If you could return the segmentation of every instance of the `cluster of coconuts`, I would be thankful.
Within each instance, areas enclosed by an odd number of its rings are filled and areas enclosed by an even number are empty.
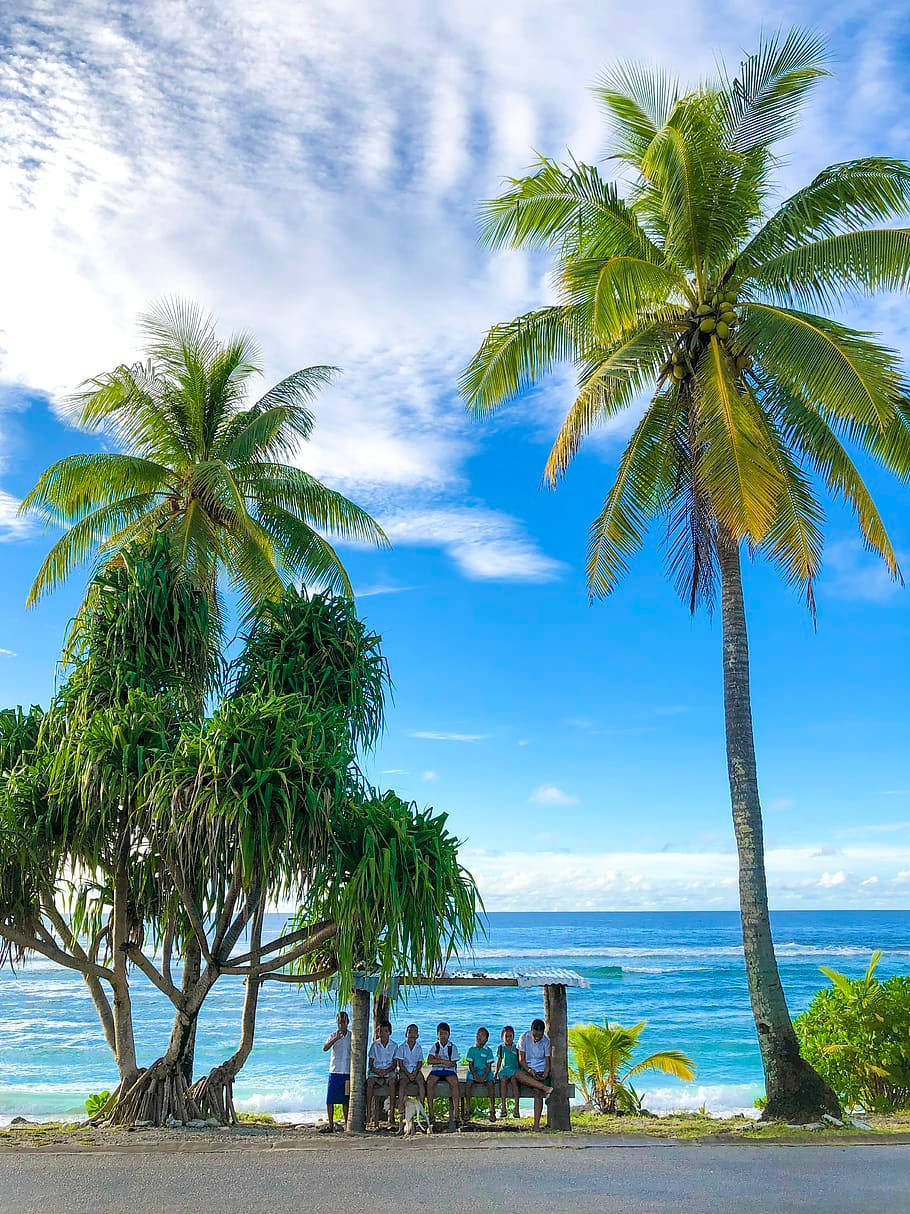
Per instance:
[[[697,307],[693,319],[693,328],[689,345],[693,354],[701,342],[715,335],[729,350],[737,372],[751,370],[752,360],[743,351],[735,352],[729,347],[738,321],[736,306],[737,299],[734,293],[716,293],[709,302],[704,302]],[[671,376],[677,382],[683,380],[688,375],[688,361],[684,350],[676,349],[671,356]],[[705,335],[702,340],[698,335]]]

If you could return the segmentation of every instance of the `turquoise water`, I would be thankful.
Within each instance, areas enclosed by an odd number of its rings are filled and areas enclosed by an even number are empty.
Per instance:
[[[749,1109],[763,1087],[745,980],[736,912],[616,913],[491,913],[486,938],[478,938],[462,963],[487,971],[537,965],[573,968],[591,980],[591,989],[569,991],[569,1023],[608,1017],[628,1024],[647,1019],[643,1047],[684,1049],[698,1064],[697,1082],[685,1085],[661,1076],[641,1082],[653,1110],[706,1106],[715,1113]],[[0,974],[0,1124],[14,1116],[74,1116],[81,1113],[87,1093],[116,1085],[116,1072],[81,977],[42,960]],[[237,1084],[238,1107],[300,1119],[323,1105],[326,1061],[321,1047],[333,1024],[334,1007],[313,1003],[295,988],[273,983],[264,989],[254,1051]],[[874,947],[884,950],[879,976],[910,972],[910,911],[826,912],[776,912],[772,925],[782,977],[793,1015],[803,1010],[816,990],[826,982],[817,967],[831,965],[854,976],[863,972]],[[521,1031],[543,1010],[540,990],[503,988],[443,988],[410,996],[407,1009],[398,1008],[393,1018],[398,1033],[410,1019],[417,1019],[426,1046],[440,1017],[451,1021],[454,1041],[465,1051],[479,1023],[488,1026],[495,1041],[506,1022]],[[221,1061],[236,1047],[242,988],[223,977],[203,1009],[196,1062],[201,1070]],[[148,1062],[164,1049],[170,1029],[170,1005],[138,974],[134,975],[134,998],[140,1060]],[[271,916],[276,930],[284,918]]]

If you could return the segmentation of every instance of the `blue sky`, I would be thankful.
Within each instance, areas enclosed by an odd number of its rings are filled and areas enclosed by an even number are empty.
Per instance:
[[[373,509],[395,541],[391,553],[345,550],[364,614],[383,635],[396,687],[386,735],[369,768],[376,780],[447,811],[491,909],[735,907],[737,888],[721,729],[719,620],[691,619],[664,578],[657,543],[649,545],[612,601],[589,607],[583,587],[584,543],[630,423],[599,433],[557,494],[539,488],[544,455],[572,386],[561,374],[486,427],[466,420],[453,385],[486,326],[547,300],[546,264],[519,254],[485,254],[475,243],[476,203],[541,152],[598,159],[608,136],[587,87],[617,56],[663,61],[691,78],[712,71],[715,52],[734,63],[762,29],[810,21],[830,37],[836,77],[822,85],[780,168],[785,191],[830,162],[865,153],[909,154],[906,15],[901,4],[699,4],[531,3],[428,5],[165,3],[128,4],[11,2],[0,15],[7,54],[0,66],[0,297],[0,696],[5,703],[47,700],[63,628],[81,593],[79,579],[29,613],[23,600],[49,538],[14,515],[17,502],[50,460],[96,444],[61,421],[61,403],[79,380],[136,353],[135,314],[165,292],[194,295],[229,328],[250,327],[261,341],[270,380],[308,363],[337,363],[346,373],[322,399],[317,432],[299,462]],[[777,907],[906,906],[910,900],[910,766],[906,757],[909,599],[863,554],[845,514],[831,510],[817,632],[796,597],[763,565],[747,570],[756,723],[772,900]],[[910,356],[907,303],[889,298],[859,304],[853,318]],[[873,470],[869,475],[896,545],[910,569],[909,493]]]

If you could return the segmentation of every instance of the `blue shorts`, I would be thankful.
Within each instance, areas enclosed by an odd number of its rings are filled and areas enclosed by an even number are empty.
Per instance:
[[[349,1079],[349,1074],[343,1073],[330,1073],[328,1079],[326,1102],[327,1105],[347,1104],[348,1100],[348,1094],[346,1089]]]
[[[457,1069],[439,1068],[435,1068],[430,1071],[431,1076],[439,1078],[447,1078],[457,1076]]]

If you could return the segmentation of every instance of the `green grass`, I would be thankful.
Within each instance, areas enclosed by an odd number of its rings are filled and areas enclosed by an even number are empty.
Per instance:
[[[694,1112],[677,1113],[659,1117],[609,1116],[586,1112],[572,1112],[572,1125],[575,1132],[586,1134],[629,1134],[689,1141],[711,1139],[730,1140],[810,1142],[820,1140],[870,1138],[869,1133],[846,1126],[842,1128],[826,1124],[825,1128],[820,1130],[791,1129],[782,1124],[759,1125],[746,1117],[714,1118],[706,1114]],[[870,1115],[860,1119],[872,1127],[876,1135],[910,1135],[910,1111],[888,1115]],[[529,1121],[522,1119],[521,1125],[530,1125]]]

